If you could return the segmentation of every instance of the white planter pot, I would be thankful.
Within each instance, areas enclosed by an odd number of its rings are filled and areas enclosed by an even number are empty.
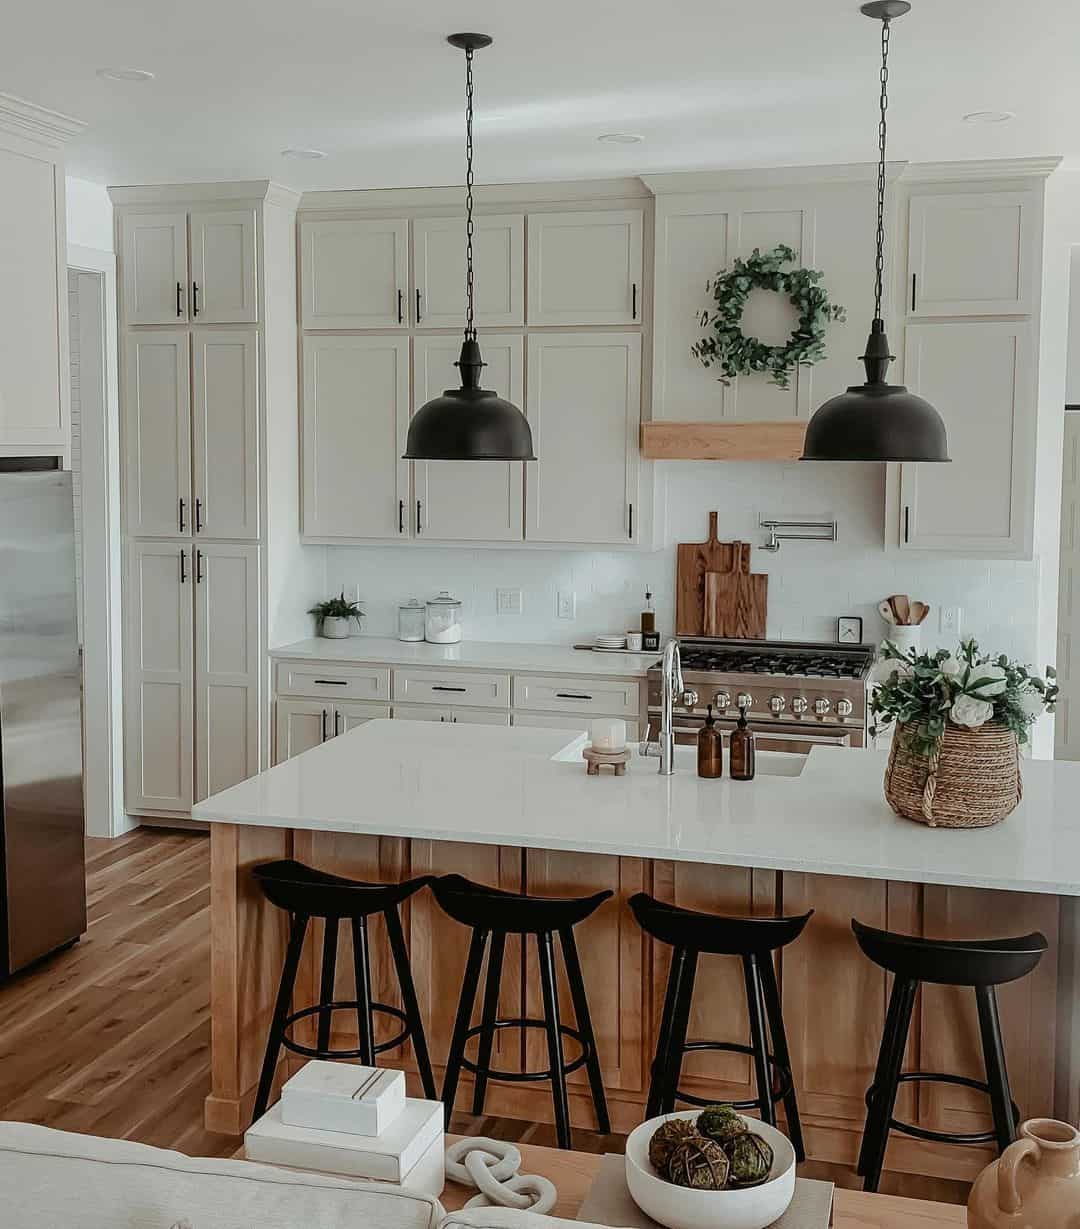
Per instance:
[[[906,653],[913,648],[917,653],[921,651],[922,635],[922,629],[920,625],[897,625],[889,628],[885,638],[893,642],[901,652]]]
[[[324,638],[337,639],[348,638],[351,633],[352,620],[348,618],[332,617],[324,617],[321,624],[321,634]]]

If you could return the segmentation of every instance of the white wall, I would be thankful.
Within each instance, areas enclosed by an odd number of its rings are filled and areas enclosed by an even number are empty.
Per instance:
[[[112,205],[104,185],[69,176],[65,179],[67,241],[69,245],[111,252],[114,248],[113,216]]]
[[[1068,404],[1080,404],[1080,246],[1072,247],[1069,278],[1068,349],[1065,399]]]

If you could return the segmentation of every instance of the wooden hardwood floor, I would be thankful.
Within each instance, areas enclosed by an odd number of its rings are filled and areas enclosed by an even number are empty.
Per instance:
[[[0,1118],[32,1122],[70,1131],[141,1141],[194,1155],[229,1156],[241,1145],[241,1139],[206,1133],[201,1123],[210,1079],[209,970],[209,841],[199,833],[141,829],[117,840],[87,839],[88,931],[79,944],[0,986]],[[456,1133],[492,1136],[554,1147],[553,1126],[458,1114],[451,1125]],[[886,1173],[882,1191],[950,1202],[966,1200],[964,1184]],[[622,1151],[624,1137],[575,1130],[575,1148],[590,1152]],[[851,1170],[812,1162],[803,1171],[851,1188],[860,1184]]]

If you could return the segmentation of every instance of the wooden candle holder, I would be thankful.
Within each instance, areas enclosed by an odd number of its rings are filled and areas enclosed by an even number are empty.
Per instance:
[[[598,750],[589,745],[582,750],[582,755],[586,762],[588,775],[599,775],[601,767],[612,767],[615,776],[624,776],[631,754],[629,747],[617,752],[613,752]]]

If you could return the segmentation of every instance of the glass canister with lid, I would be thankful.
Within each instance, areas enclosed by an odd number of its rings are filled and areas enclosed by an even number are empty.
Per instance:
[[[405,642],[422,642],[425,638],[425,605],[414,597],[405,603],[398,606],[398,640]]]
[[[445,590],[436,597],[428,600],[426,605],[425,638],[428,642],[443,644],[456,643],[462,641],[462,603]]]

